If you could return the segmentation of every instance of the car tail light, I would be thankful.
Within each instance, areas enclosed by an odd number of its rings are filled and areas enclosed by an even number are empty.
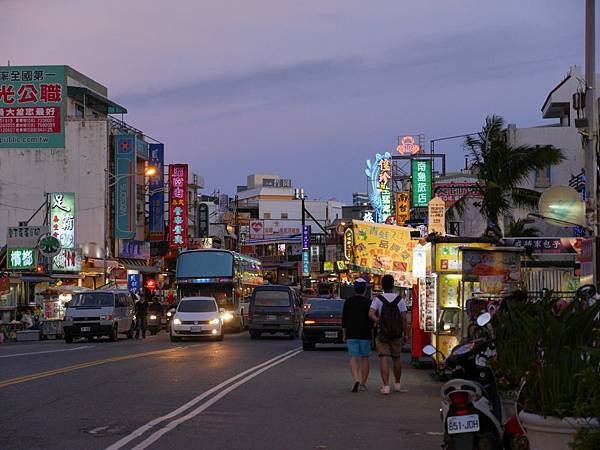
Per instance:
[[[457,391],[449,394],[449,398],[454,408],[457,415],[463,415],[468,413],[469,409],[468,410],[469,402],[469,393],[462,391]]]
[[[304,325],[313,325],[317,322],[315,320],[311,319],[305,319],[304,321]]]

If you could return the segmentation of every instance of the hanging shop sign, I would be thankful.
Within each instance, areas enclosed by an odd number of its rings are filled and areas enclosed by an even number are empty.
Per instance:
[[[419,279],[419,324],[421,329],[426,332],[435,332],[437,320],[436,295],[437,295],[436,288],[437,283],[436,280],[437,274],[432,274],[432,275]]]
[[[75,194],[71,192],[55,192],[49,194],[50,199],[49,212],[49,221],[52,235],[58,239],[62,248],[70,249],[75,248]]]
[[[59,272],[80,272],[82,269],[82,254],[81,249],[62,249],[59,254],[54,257],[52,261],[52,270]]]
[[[48,233],[48,227],[44,226],[19,226],[17,227],[8,227],[7,234],[7,247],[30,247],[32,248],[36,246],[41,236]]]
[[[51,258],[59,254],[61,247],[60,242],[58,238],[50,234],[46,234],[41,237],[38,243],[38,247],[41,254],[46,257]]]
[[[264,224],[262,220],[256,219],[254,219],[250,221],[250,238],[253,239],[260,239],[264,238]]]
[[[383,154],[377,154],[373,163],[367,159],[367,167],[365,171],[370,183],[370,191],[369,196],[373,207],[375,211],[375,221],[379,223],[385,223],[392,213],[391,189],[392,173],[392,161],[390,152]]]
[[[198,235],[195,237],[203,238],[207,238],[209,235],[209,209],[207,204],[203,203],[198,205],[197,214],[197,229]]]
[[[187,206],[188,164],[172,164],[169,168],[169,243],[172,248],[187,247]]]
[[[326,272],[332,272],[335,270],[334,267],[334,262],[332,261],[324,261],[323,266],[323,271]]]
[[[412,190],[412,202],[414,207],[427,207],[432,197],[432,168],[430,160],[426,160],[412,159],[411,164]]]
[[[0,148],[65,148],[64,123],[66,112],[65,101],[67,97],[65,70],[65,66],[2,66],[0,70]]]
[[[309,250],[307,249],[303,249],[302,252],[302,275],[305,276],[309,276],[311,267]]]
[[[405,224],[410,218],[410,196],[408,191],[404,191],[396,193],[396,223],[401,226]]]
[[[437,182],[433,184],[433,189],[435,196],[440,198],[445,201],[447,206],[451,206],[455,202],[466,196],[470,198],[483,198],[483,193],[479,184],[475,182]]]
[[[424,278],[427,273],[427,252],[424,246],[418,243],[413,250],[412,261],[412,273],[413,277],[418,278]]]
[[[134,238],[136,230],[136,151],[135,136],[127,134],[115,135],[115,172],[114,176],[115,180],[114,202],[115,226],[115,238],[120,239],[130,239]]]
[[[148,238],[153,241],[159,241],[164,239],[164,148],[164,144],[158,143],[154,144],[149,144],[149,163],[157,172],[148,178],[149,200]]]
[[[146,260],[150,258],[150,242],[135,240],[120,240],[120,245],[119,258],[124,258]]]
[[[436,233],[442,236],[446,235],[445,234],[445,201],[438,197],[435,197],[429,201],[428,206],[428,225],[429,233]]]
[[[358,266],[357,270],[363,270],[367,272],[380,274],[391,273],[395,278],[398,285],[403,286],[410,286],[412,279],[412,254],[416,243],[410,236],[410,228],[383,224],[374,224],[353,220],[354,234],[354,265]]]
[[[490,294],[499,294],[503,292],[515,290],[519,281],[520,269],[520,252],[512,250],[504,251],[500,249],[491,250],[472,248],[462,248],[462,276],[464,281],[480,281],[480,292]]]
[[[141,275],[139,274],[128,274],[127,277],[127,287],[130,292],[135,293],[139,292],[141,288]]]
[[[396,149],[400,155],[413,155],[419,153],[422,149],[418,142],[418,138],[412,135],[405,135],[400,138],[400,142]]]
[[[344,233],[344,257],[346,261],[352,261],[353,259],[354,236],[353,228],[347,228]]]
[[[570,237],[565,238],[553,237],[549,238],[505,238],[504,241],[508,246],[521,247],[521,248],[530,247],[533,254],[581,254],[582,238]]]
[[[309,225],[304,225],[302,229],[302,249],[305,250],[309,249],[310,245],[311,231],[311,226]]]
[[[7,268],[10,270],[16,270],[35,269],[37,260],[35,249],[33,248],[7,248]]]
[[[346,261],[336,261],[336,265],[338,272],[348,270],[348,267]]]

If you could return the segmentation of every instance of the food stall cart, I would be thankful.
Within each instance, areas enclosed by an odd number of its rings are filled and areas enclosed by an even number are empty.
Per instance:
[[[61,285],[57,286],[53,286],[40,293],[43,298],[43,319],[41,328],[42,332],[42,339],[55,339],[62,334],[62,323],[66,308],[65,304],[71,300],[73,295],[82,292],[90,291],[90,289],[85,287],[69,285]]]

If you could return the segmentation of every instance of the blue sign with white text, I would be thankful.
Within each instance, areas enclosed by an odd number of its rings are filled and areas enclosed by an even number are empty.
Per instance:
[[[302,253],[302,272],[303,276],[309,276],[310,274],[310,255],[308,250],[303,250]]]
[[[141,287],[141,275],[139,274],[129,274],[128,277],[128,290],[131,292],[136,293],[140,291]]]
[[[115,183],[114,200],[115,222],[115,237],[121,239],[131,239],[135,237],[136,225],[136,182],[135,178],[136,170],[136,165],[135,136],[127,134],[115,135]]]

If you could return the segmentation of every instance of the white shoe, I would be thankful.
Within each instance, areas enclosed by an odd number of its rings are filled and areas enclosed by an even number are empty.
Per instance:
[[[380,389],[380,393],[384,395],[389,395],[390,393],[390,386],[384,386]]]
[[[395,383],[394,386],[394,391],[396,392],[400,392],[404,393],[409,391],[401,388],[401,383]]]

